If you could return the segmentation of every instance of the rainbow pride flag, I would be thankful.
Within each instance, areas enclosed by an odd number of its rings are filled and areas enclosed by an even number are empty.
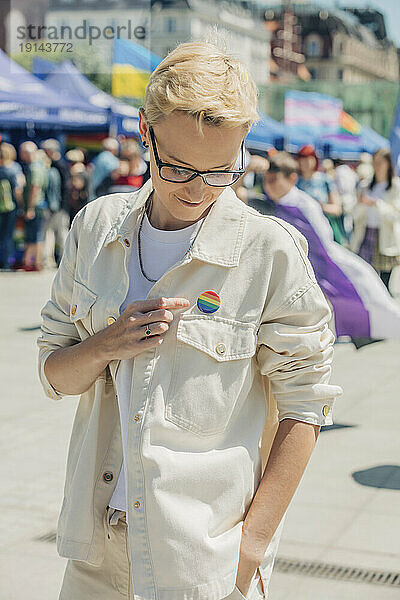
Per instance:
[[[112,79],[112,96],[117,97],[143,99],[151,72],[155,69],[162,59],[144,47],[137,43],[131,41],[120,39],[115,39],[113,50]]]
[[[346,133],[357,136],[361,134],[362,130],[361,124],[356,121],[351,115],[342,110],[340,117],[340,128],[341,132]]]

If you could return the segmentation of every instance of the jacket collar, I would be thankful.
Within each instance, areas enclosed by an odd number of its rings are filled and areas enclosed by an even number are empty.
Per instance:
[[[236,195],[229,186],[221,194],[212,206],[205,218],[191,249],[192,257],[208,262],[223,266],[232,267],[238,265],[242,246],[247,213],[246,206]],[[127,198],[124,206],[116,217],[106,237],[104,244],[105,246],[119,238],[128,239],[131,244],[135,228],[143,214],[145,204],[154,187],[150,178],[142,188]]]

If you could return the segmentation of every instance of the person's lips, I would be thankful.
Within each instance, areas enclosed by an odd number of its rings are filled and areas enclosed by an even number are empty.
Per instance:
[[[197,202],[190,202],[186,200],[180,198],[176,196],[176,198],[186,206],[198,206],[203,203],[201,202],[203,201]]]

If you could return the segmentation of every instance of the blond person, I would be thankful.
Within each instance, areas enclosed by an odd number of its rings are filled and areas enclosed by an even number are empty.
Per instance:
[[[205,41],[179,45],[157,67],[150,78],[138,124],[143,143],[149,147],[151,177],[139,191],[101,197],[84,207],[75,217],[49,301],[42,310],[39,363],[41,381],[48,396],[56,401],[73,394],[81,394],[72,432],[63,503],[58,525],[57,549],[68,560],[59,600],[137,598],[141,600],[255,600],[268,597],[269,580],[286,511],[315,445],[321,425],[332,424],[332,405],[341,388],[329,384],[334,338],[328,327],[331,314],[308,261],[306,239],[285,222],[261,215],[240,201],[230,187],[243,173],[244,139],[257,116],[257,88],[243,63]]]

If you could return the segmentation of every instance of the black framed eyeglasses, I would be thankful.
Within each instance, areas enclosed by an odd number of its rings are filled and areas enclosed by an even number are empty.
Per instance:
[[[224,187],[232,185],[240,178],[245,171],[244,166],[244,141],[242,141],[241,149],[240,168],[237,170],[232,170],[198,171],[190,168],[163,162],[159,157],[153,128],[149,126],[150,136],[155,159],[159,172],[160,178],[166,181],[174,183],[186,183],[200,176],[205,184],[215,187]]]

